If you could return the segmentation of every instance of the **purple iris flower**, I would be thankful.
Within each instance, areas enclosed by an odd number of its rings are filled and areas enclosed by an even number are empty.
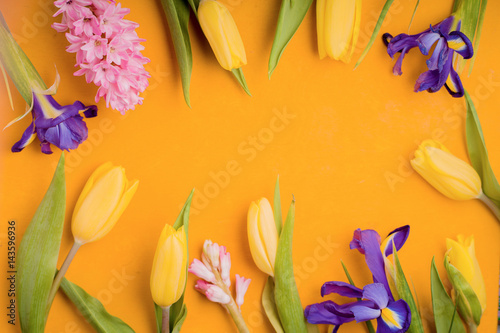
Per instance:
[[[406,332],[410,325],[411,321],[411,312],[407,303],[403,300],[393,301],[384,286],[379,283],[375,283],[367,285],[362,289],[343,282],[332,281],[325,283],[322,287],[321,292],[322,296],[333,293],[343,296],[362,299],[357,301],[340,305],[332,301],[327,301],[307,306],[305,310],[305,316],[309,323],[316,324],[327,324],[336,325],[333,332],[337,332],[341,325],[352,321],[361,322],[377,319],[377,333],[399,333]]]
[[[335,325],[334,333],[342,324],[353,321],[359,322],[377,319],[377,333],[394,333],[405,332],[411,324],[411,312],[407,303],[403,300],[395,301],[389,285],[387,274],[392,272],[392,263],[386,258],[393,253],[393,249],[400,250],[409,236],[410,227],[407,225],[394,230],[382,241],[380,235],[374,230],[355,230],[350,246],[351,249],[356,249],[365,256],[365,260],[373,276],[374,283],[365,286],[362,290],[347,283],[336,281],[327,282],[322,286],[321,293],[322,297],[329,294],[334,293],[348,297],[362,299],[357,301],[340,305],[332,301],[327,301],[307,306],[304,313],[307,320],[313,324],[328,324]]]
[[[87,139],[88,133],[87,127],[83,119],[82,114],[87,118],[95,117],[97,114],[97,107],[93,105],[91,106],[86,106],[78,100],[71,105],[60,106],[51,95],[33,92],[33,97],[32,122],[24,132],[21,139],[12,146],[12,152],[21,152],[37,135],[41,143],[41,152],[48,154],[52,154],[50,143],[64,150],[76,149],[81,143]]]
[[[435,44],[434,50],[431,56],[426,62],[428,70],[420,75],[415,84],[414,91],[418,92],[426,90],[430,92],[437,92],[444,86],[453,97],[462,97],[464,94],[464,89],[459,76],[453,67],[453,60],[455,52],[462,56],[465,60],[473,57],[473,48],[471,42],[467,36],[460,31],[460,22],[458,22],[456,31],[451,31],[455,18],[451,16],[438,24],[433,26],[421,33],[414,35],[400,34],[394,37],[387,33],[383,35],[383,40],[387,47],[388,54],[393,58],[396,53],[401,53],[393,69],[394,75],[402,75],[401,67],[404,57],[411,49],[418,46],[423,55],[428,55]]]

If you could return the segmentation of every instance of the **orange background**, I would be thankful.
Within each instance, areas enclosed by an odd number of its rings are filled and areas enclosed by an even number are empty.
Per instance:
[[[423,56],[415,49],[405,59],[402,78],[392,75],[392,62],[379,38],[359,69],[328,59],[320,61],[317,53],[314,4],[288,47],[270,81],[267,77],[267,61],[272,44],[280,1],[220,0],[228,6],[237,23],[249,57],[244,72],[253,97],[247,96],[228,72],[221,69],[195,21],[190,28],[194,62],[191,84],[191,110],[185,105],[172,42],[159,1],[122,1],[122,5],[133,10],[125,18],[140,23],[139,36],[147,40],[143,54],[152,60],[147,69],[152,75],[143,105],[123,116],[99,103],[99,117],[87,120],[89,140],[67,155],[67,217],[59,261],[60,266],[71,245],[70,215],[85,181],[97,166],[108,160],[126,167],[128,177],[140,179],[139,190],[113,231],[100,241],[81,247],[66,276],[93,295],[99,297],[110,313],[123,319],[137,332],[155,332],[155,321],[149,287],[149,276],[157,240],[165,223],[173,223],[192,187],[197,190],[190,222],[190,259],[198,257],[205,238],[226,245],[232,256],[232,272],[253,279],[241,310],[252,332],[272,332],[259,303],[266,276],[252,262],[246,234],[246,214],[250,202],[264,196],[272,199],[275,178],[279,173],[284,215],[293,194],[297,200],[293,258],[302,305],[321,301],[320,286],[327,280],[346,280],[340,264],[342,258],[359,287],[372,281],[362,256],[348,247],[354,228],[375,228],[383,237],[395,228],[410,223],[411,235],[399,255],[406,273],[415,284],[427,330],[432,332],[429,268],[434,255],[444,279],[442,263],[446,237],[475,234],[477,254],[486,283],[488,302],[479,332],[494,332],[497,326],[500,237],[499,223],[479,201],[455,202],[441,195],[412,170],[407,162],[420,141],[429,138],[439,139],[456,155],[467,160],[465,141],[465,109],[463,99],[452,99],[444,89],[436,94],[412,92],[416,78],[426,69]],[[49,0],[2,2],[0,7],[13,33],[48,85],[54,81],[55,65],[63,78],[56,97],[60,104],[70,104],[76,99],[92,105],[97,88],[82,77],[73,77],[75,55],[64,52],[68,43],[63,35],[50,28],[55,10]],[[8,219],[17,221],[17,239],[20,240],[51,180],[60,151],[48,156],[41,153],[36,141],[19,154],[9,152],[29,123],[28,117],[1,133],[2,184],[0,201],[1,271],[6,272],[7,252],[5,244]],[[471,76],[461,75],[465,86],[474,98],[490,154],[493,169],[500,175],[500,153],[495,148],[500,142],[500,93],[500,72],[497,16],[500,2],[490,0],[477,60]],[[186,292],[188,315],[182,331],[230,332],[234,328],[228,314],[193,289],[195,278],[190,274]],[[93,331],[61,292],[56,298],[45,331],[53,333]],[[417,33],[449,16],[452,0],[421,2],[410,32]],[[396,0],[381,31],[394,33],[406,32],[416,1]],[[363,2],[361,34],[355,61],[366,44],[385,0],[376,0]],[[0,128],[24,110],[25,102],[13,89],[15,111],[11,111],[2,81]],[[6,323],[7,289],[5,277],[0,279],[1,331],[20,332]],[[364,325],[348,324],[344,330],[365,332]],[[289,120],[280,123],[275,118],[286,111]]]

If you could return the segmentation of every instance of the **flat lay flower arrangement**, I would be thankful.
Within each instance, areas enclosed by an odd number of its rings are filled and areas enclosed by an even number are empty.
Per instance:
[[[493,332],[498,326],[500,199],[498,142],[500,67],[496,58],[495,20],[500,4],[483,0],[429,1],[390,0],[384,1],[341,0],[293,1],[191,0],[126,1],[90,0],[37,1],[0,4],[1,122],[2,189],[1,204],[4,284],[2,332],[359,332]]]

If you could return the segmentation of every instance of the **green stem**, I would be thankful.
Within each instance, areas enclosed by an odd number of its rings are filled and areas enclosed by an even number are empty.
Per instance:
[[[483,193],[481,193],[478,197],[478,199],[482,201],[494,214],[496,218],[500,221],[500,210],[498,206],[489,198]]]
[[[477,325],[475,323],[471,323],[468,325],[469,329],[469,333],[477,333]]]
[[[233,298],[231,296],[231,302],[227,304],[223,305],[228,311],[230,314],[240,333],[248,333],[250,332],[244,320],[240,311]]]
[[[169,323],[170,317],[170,306],[165,306],[167,307],[162,307],[162,328],[161,332],[164,333],[169,333],[170,331]]]
[[[82,244],[75,242],[69,252],[54,280],[49,294],[46,311],[46,317],[48,317],[49,312],[55,296],[58,290],[64,276],[69,267],[70,264],[76,254],[76,253]]]

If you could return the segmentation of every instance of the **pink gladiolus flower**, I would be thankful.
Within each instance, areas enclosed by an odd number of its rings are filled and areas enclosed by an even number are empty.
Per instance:
[[[148,79],[151,75],[143,68],[150,60],[140,53],[144,48],[140,43],[146,40],[139,38],[135,30],[139,25],[123,18],[131,11],[112,0],[60,0],[53,2],[59,10],[53,16],[63,15],[60,23],[55,23],[51,26],[58,32],[66,32],[66,37],[70,44],[65,51],[76,54],[76,64],[80,69],[75,72],[76,76],[84,75],[88,83],[92,82],[99,87],[96,97],[96,103],[103,97],[106,102],[106,106],[118,110],[123,114],[130,109],[135,109],[135,105],[142,104],[143,98],[138,96],[149,86]]]

